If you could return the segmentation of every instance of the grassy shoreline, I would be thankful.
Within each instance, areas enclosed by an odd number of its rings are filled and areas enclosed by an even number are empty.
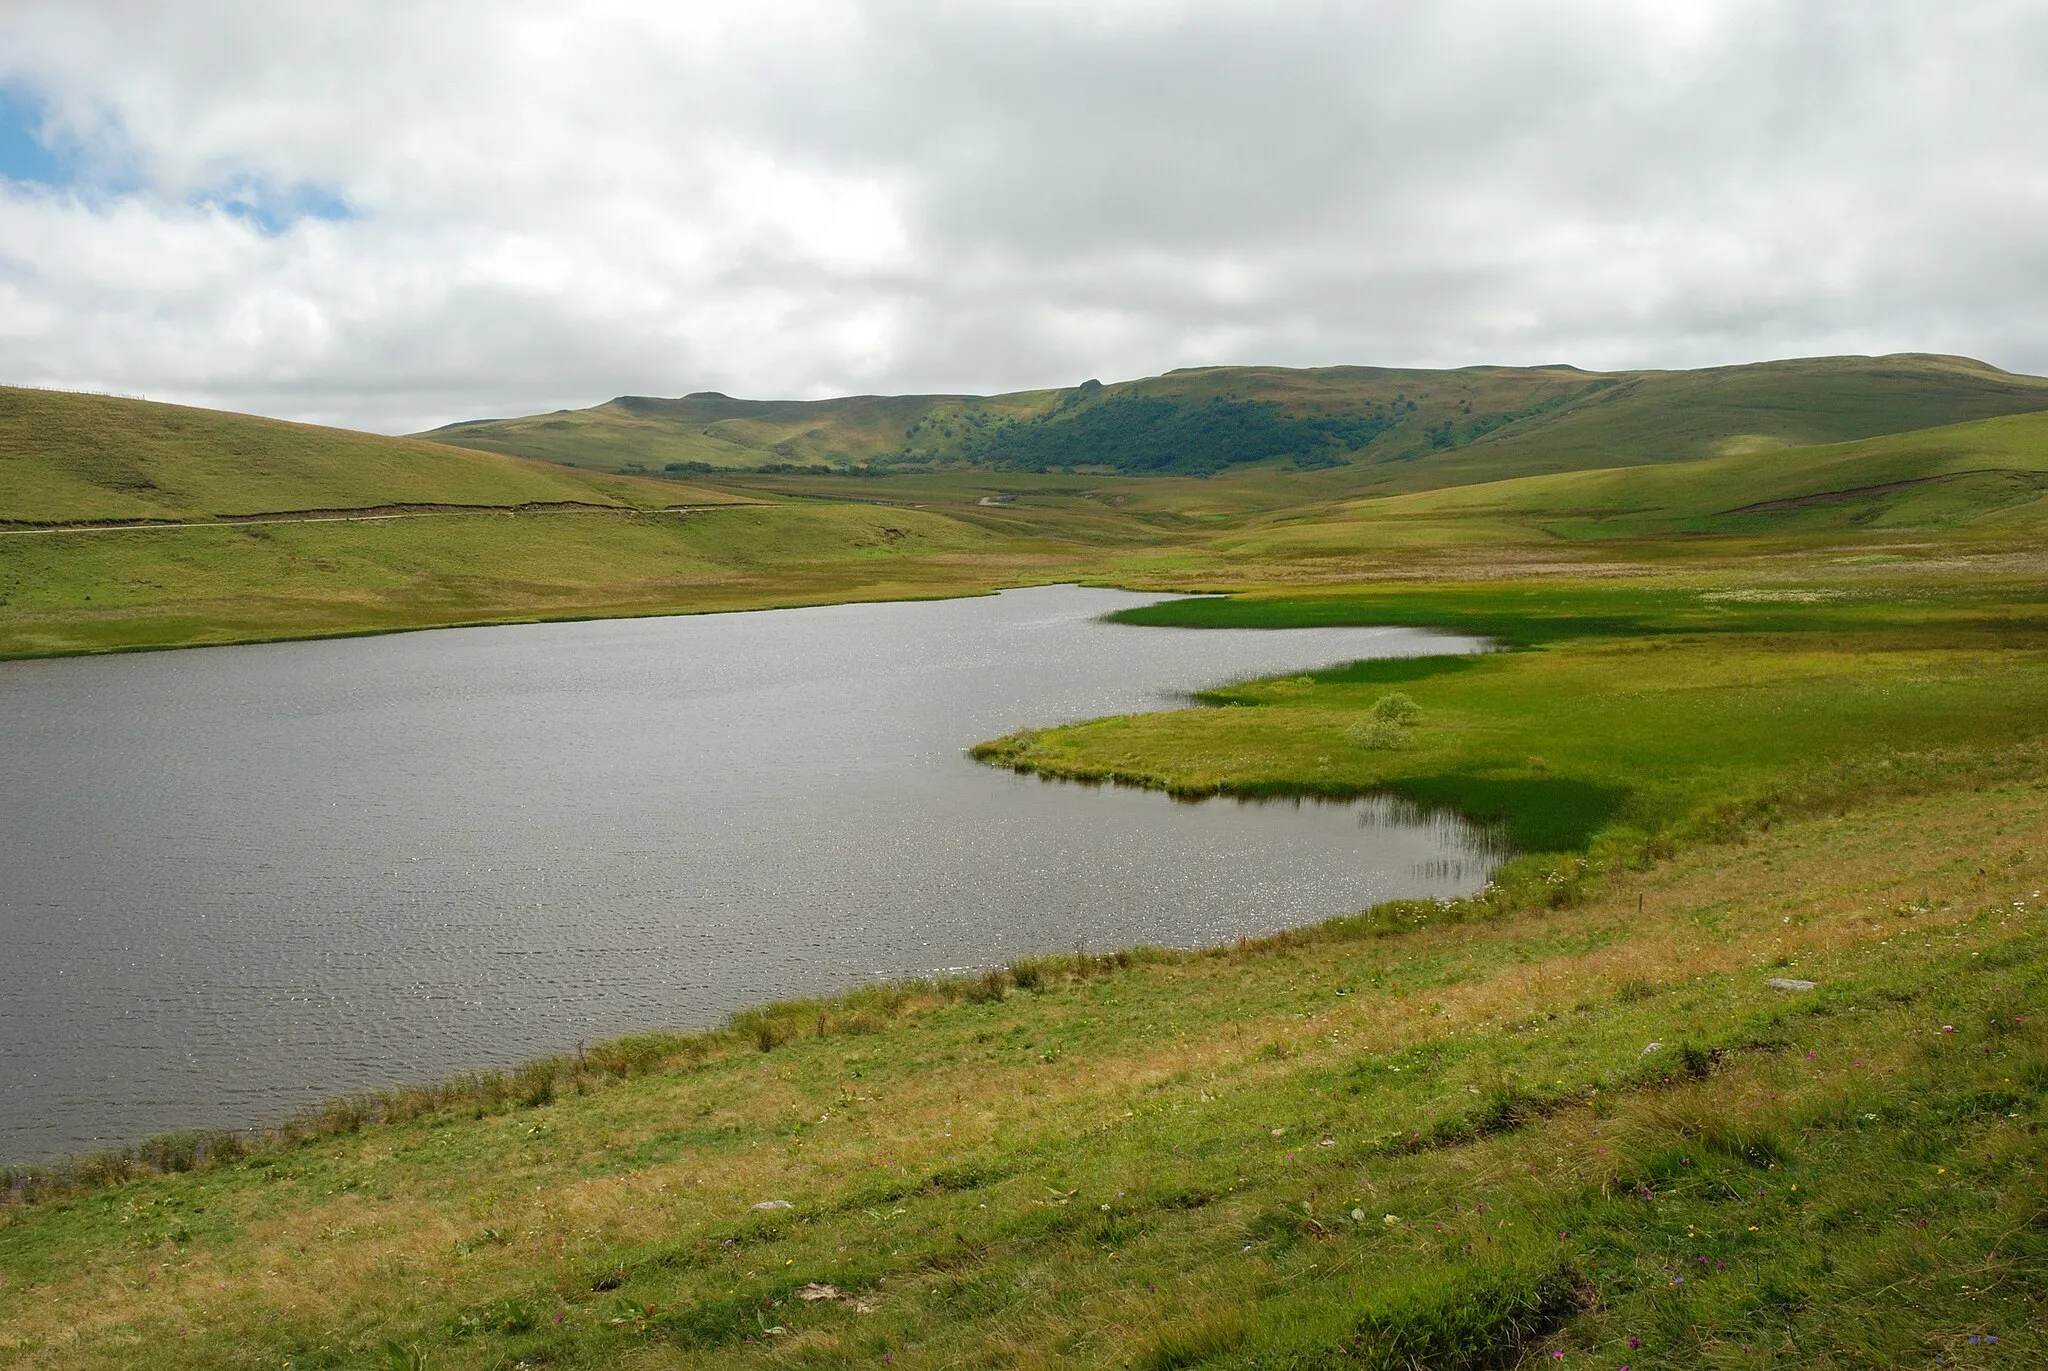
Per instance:
[[[490,624],[635,617],[974,594],[1088,574],[1077,558],[1052,556],[1029,541],[1001,539],[928,514],[862,505],[756,505],[691,515],[554,513],[454,515],[407,524],[327,522],[108,531],[79,546],[0,544],[0,657],[25,658],[91,654],[112,650],[312,639]]]
[[[1024,963],[1002,977],[789,1005],[735,1020],[713,1046],[647,1040],[647,1072],[344,1127],[221,1166],[0,1207],[0,1365],[128,1365],[142,1346],[163,1366],[795,1365],[1128,1362],[1135,1366],[1497,1365],[1558,1350],[1601,1367],[1900,1364],[2019,1365],[2039,1344],[2048,1240],[2032,1235],[2048,1106],[2048,1043],[2038,1019],[2048,966],[2035,892],[2048,878],[2048,769],[2038,751],[1977,773],[1962,759],[1897,768],[1926,782],[1843,804],[1842,777],[1818,779],[1809,805],[1762,801],[1719,837],[1595,874],[1571,895],[1518,911],[1418,907],[1202,952]],[[1970,1359],[1987,1332],[2020,1361]],[[1771,990],[1770,975],[1815,980],[1812,992]],[[1956,860],[1964,835],[1995,861]]]
[[[827,607],[850,604],[903,603],[947,599],[981,598],[1008,590],[1048,585],[1081,583],[1055,580],[971,587],[933,589],[927,592],[899,589],[852,590],[842,595],[783,599],[769,597],[758,603],[693,607],[539,613],[380,626],[358,626],[279,634],[257,631],[245,636],[208,636],[198,641],[114,643],[96,646],[17,651],[0,650],[0,661],[40,661],[213,648],[331,641],[450,630],[548,624],[582,623]]]
[[[1551,738],[1552,758],[1527,758],[1528,775],[1459,781],[1426,755],[1417,782],[1413,739],[1398,752],[1347,756],[1368,770],[1329,774],[1333,731],[1388,688],[1417,691],[1438,680],[1467,686],[1571,650],[1650,642],[1690,679],[1701,628],[1698,597],[1629,584],[1542,585],[1543,612],[1531,614],[1525,585],[1509,584],[1354,593],[1182,599],[1116,612],[1112,620],[1142,625],[1278,627],[1390,623],[1501,637],[1509,650],[1485,655],[1361,661],[1283,679],[1241,682],[1200,693],[1196,709],[1083,721],[983,742],[969,754],[990,765],[1054,779],[1155,788],[1181,797],[1248,796],[1392,797],[1497,827],[1510,836],[1513,854],[1481,895],[1452,903],[1399,900],[1324,922],[1322,929],[1402,928],[1440,919],[1499,918],[1579,900],[1606,871],[1643,867],[1692,842],[1726,842],[1764,813],[1796,817],[1878,795],[1907,795],[2016,774],[2035,764],[2032,742],[2009,727],[2048,717],[2048,674],[2026,671],[2035,658],[2009,660],[1992,684],[2007,695],[2004,715],[1973,720],[2008,725],[1989,742],[1982,726],[1965,739],[1935,731],[1901,756],[1895,734],[1873,756],[1792,750],[1738,778],[1745,789],[1689,793],[1645,822],[1623,787],[1571,774],[1583,760]],[[646,1033],[508,1068],[459,1073],[445,1081],[349,1095],[283,1123],[239,1129],[182,1130],[84,1156],[0,1167],[0,1193],[20,1197],[241,1160],[253,1151],[449,1108],[496,1108],[717,1053],[797,1022],[868,1024],[874,995],[889,1003],[948,1004],[998,990],[1015,971],[998,968],[980,982],[956,978],[860,988],[836,999],[778,1002],[739,1012],[726,1025],[693,1033]],[[1797,628],[1810,635],[1861,627],[1858,605],[1770,603],[1713,610],[1710,637],[1751,636],[1775,653]],[[2016,596],[1974,596],[1923,618],[1918,633],[1948,634],[1986,608],[2040,607],[2025,586]],[[1187,761],[1214,762],[1225,742],[1238,753],[1235,771],[1190,770]],[[1113,955],[1122,962],[1183,954],[1137,947]],[[1869,643],[1837,645],[1861,667],[1869,661]],[[1640,766],[1639,737],[1622,740],[1628,766]],[[2041,676],[2035,689],[2012,692],[2015,676]],[[1264,754],[1246,754],[1247,737],[1270,745]],[[1277,719],[1273,735],[1261,739],[1258,720]],[[1805,768],[1796,783],[1785,775],[1787,762]],[[1549,727],[1558,715],[1553,704],[1541,710]]]
[[[1109,976],[1137,967],[1256,955],[1323,942],[1392,937],[1435,925],[1510,921],[1517,915],[1575,907],[1596,895],[1607,877],[1649,871],[1691,847],[1739,844],[1773,827],[1854,808],[2048,775],[2048,744],[2033,744],[1994,754],[1889,755],[1876,766],[1841,767],[1776,784],[1752,799],[1718,807],[1678,835],[1663,835],[1632,844],[1609,841],[1595,854],[1518,853],[1472,896],[1398,898],[1279,932],[1189,949],[1140,944],[1101,953],[1053,953],[1016,959],[972,974],[871,982],[831,995],[771,1001],[731,1013],[722,1024],[695,1030],[648,1029],[507,1066],[458,1071],[438,1081],[348,1092],[276,1123],[166,1131],[137,1141],[38,1161],[0,1162],[0,1204],[32,1204],[144,1179],[231,1166],[319,1140],[438,1115],[483,1114],[542,1105],[659,1071],[686,1070],[806,1038],[859,1037],[883,1031],[899,1018],[954,1006],[1000,1001],[1009,993]]]

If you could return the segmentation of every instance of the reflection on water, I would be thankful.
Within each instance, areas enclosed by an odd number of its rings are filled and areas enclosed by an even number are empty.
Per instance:
[[[1208,631],[1107,626],[1099,614],[1157,597],[1055,586],[978,599],[432,632],[377,638],[0,665],[0,1159],[20,1159],[163,1130],[273,1119],[337,1093],[526,1058],[638,1028],[703,1025],[746,1003],[1083,945],[1206,944],[1319,919],[1392,896],[1464,894],[1482,884],[1492,861],[1483,834],[1380,801],[1174,804],[1158,794],[1044,783],[972,764],[962,748],[1016,728],[1171,705],[1201,686],[1366,657],[1469,650],[1476,644],[1403,630]]]

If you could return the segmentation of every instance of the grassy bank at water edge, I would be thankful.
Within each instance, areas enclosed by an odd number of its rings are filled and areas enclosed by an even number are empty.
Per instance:
[[[0,1365],[11,1367],[558,1367],[1083,1365],[1263,1367],[1710,1367],[2033,1366],[2042,1358],[2048,1267],[2048,923],[2048,757],[2006,754],[1998,784],[1933,767],[1922,793],[1835,793],[1832,813],[1750,818],[1646,871],[1616,869],[1553,910],[1410,906],[1233,949],[1029,963],[973,982],[780,1007],[706,1039],[651,1040],[551,1066],[547,1088],[453,1097],[207,1169],[0,1207]]]

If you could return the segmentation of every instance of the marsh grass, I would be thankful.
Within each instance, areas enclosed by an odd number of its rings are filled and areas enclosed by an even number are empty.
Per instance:
[[[1201,707],[1022,732],[980,745],[972,754],[988,763],[1044,777],[1143,786],[1182,796],[1390,795],[1491,825],[1519,852],[1590,852],[1618,840],[1653,847],[1726,821],[1754,823],[1759,798],[1780,795],[1791,813],[1821,801],[1812,787],[1827,777],[1844,800],[1911,789],[1914,768],[1970,768],[2040,741],[2048,722],[2048,617],[2030,580],[1949,582],[1908,593],[1909,581],[1867,583],[1856,597],[1710,602],[1694,587],[1619,577],[1614,584],[1502,582],[1173,601],[1121,614],[1132,622],[1269,628],[1353,623],[1429,624],[1498,635],[1522,648],[1424,665],[1363,662],[1287,682],[1244,682],[1204,693]],[[1418,728],[1373,711],[1398,696],[1426,714]]]

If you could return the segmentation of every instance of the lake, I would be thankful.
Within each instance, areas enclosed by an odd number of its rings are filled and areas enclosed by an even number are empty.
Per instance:
[[[1386,803],[1177,803],[1154,793],[1048,783],[973,764],[963,749],[1016,728],[1179,705],[1189,689],[1365,658],[1476,650],[1475,641],[1402,629],[1192,630],[1106,625],[1099,615],[1161,597],[1062,585],[970,599],[474,629],[0,665],[0,1161],[29,1160],[172,1129],[271,1122],[338,1094],[524,1060],[637,1029],[704,1026],[747,1004],[1069,949],[1210,944],[1315,921],[1391,897],[1469,893],[1494,862],[1482,835],[1453,819],[1405,819]]]

